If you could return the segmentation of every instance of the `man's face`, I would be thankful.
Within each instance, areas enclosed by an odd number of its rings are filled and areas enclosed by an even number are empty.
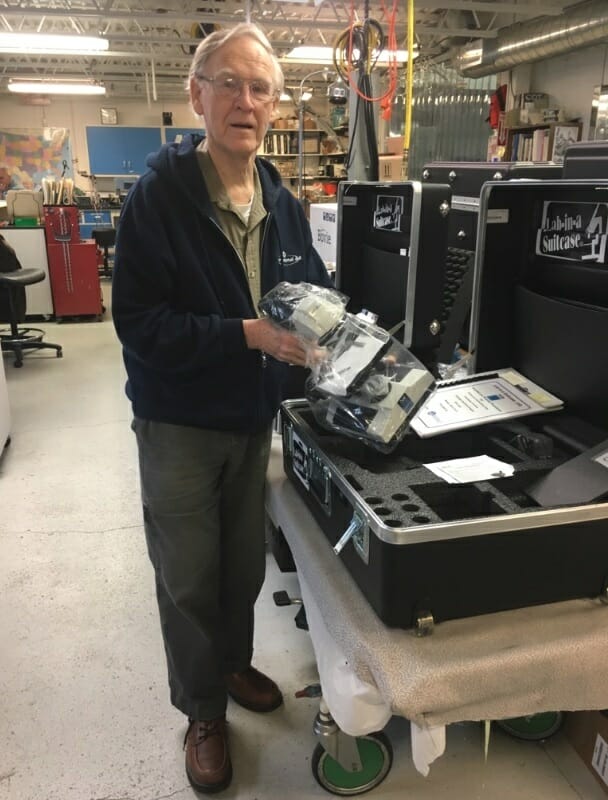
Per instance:
[[[206,78],[216,79],[216,83],[194,78],[190,84],[191,99],[194,110],[204,116],[206,132],[210,146],[223,151],[228,155],[251,157],[256,153],[263,139],[278,101],[275,93],[270,101],[262,102],[256,99],[250,89],[249,82],[254,81],[260,85],[267,84],[274,90],[274,73],[271,60],[261,45],[251,37],[239,37],[228,42],[211,55],[202,71]],[[245,81],[238,96],[224,96],[215,89],[224,78],[232,78]]]

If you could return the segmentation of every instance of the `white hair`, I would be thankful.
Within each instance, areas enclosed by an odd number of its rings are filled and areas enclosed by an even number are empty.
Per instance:
[[[235,38],[250,37],[259,43],[267,53],[271,61],[274,75],[275,88],[280,94],[284,85],[284,77],[281,66],[270,42],[262,30],[256,24],[243,22],[231,28],[214,31],[202,40],[195,51],[189,70],[189,80],[198,78],[203,72],[205,64],[210,56],[230,40]]]

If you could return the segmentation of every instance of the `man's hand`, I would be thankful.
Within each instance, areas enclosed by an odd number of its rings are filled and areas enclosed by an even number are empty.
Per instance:
[[[261,350],[280,361],[295,365],[306,366],[307,358],[307,350],[298,337],[282,329],[267,319],[256,319],[254,320],[243,320],[243,329],[248,348]]]

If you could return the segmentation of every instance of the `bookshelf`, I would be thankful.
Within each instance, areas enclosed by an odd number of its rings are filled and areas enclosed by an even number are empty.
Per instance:
[[[299,134],[298,130],[270,129],[265,136],[260,151],[260,155],[273,156],[298,155],[298,140]],[[318,130],[305,130],[303,137],[303,153],[306,155],[320,155],[321,151],[321,137],[322,131]]]
[[[556,163],[562,163],[565,150],[569,144],[581,140],[582,123],[576,122],[552,122],[551,123],[523,126],[515,126],[507,130],[506,142],[504,158],[505,161],[531,161],[535,162],[552,161]]]
[[[321,144],[325,132],[319,129],[304,129],[303,134],[303,173],[301,177],[304,183],[320,181],[324,183],[336,183],[343,178],[343,166],[346,153],[342,150],[325,151]],[[277,169],[283,180],[293,183],[299,176],[299,131],[291,129],[269,129],[263,141],[258,154],[270,160]]]

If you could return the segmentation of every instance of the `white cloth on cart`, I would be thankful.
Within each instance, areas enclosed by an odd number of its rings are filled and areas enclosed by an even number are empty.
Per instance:
[[[424,731],[453,722],[509,718],[543,712],[608,708],[608,685],[603,676],[608,657],[608,607],[596,599],[583,599],[520,609],[439,623],[431,636],[418,638],[410,631],[386,627],[377,616],[295,490],[284,475],[279,441],[273,446],[267,493],[267,509],[272,522],[280,527],[292,551],[300,579],[316,609],[326,631],[341,658],[359,679],[375,688],[392,713],[407,718]],[[351,715],[348,727],[359,734],[377,729],[377,719],[366,729],[364,716]],[[320,652],[316,631],[310,629],[316,653]],[[333,715],[331,696],[327,703]]]
[[[385,700],[376,685],[358,676],[329,632],[305,578],[300,575],[299,582],[322,688],[323,696],[334,719],[342,731],[354,737],[383,729],[393,714],[390,704]],[[445,725],[421,727],[411,721],[411,744],[413,761],[416,768],[423,776],[428,776],[430,764],[445,751]]]
[[[299,581],[301,592],[325,701],[341,730],[354,737],[383,729],[393,715],[390,704],[385,700],[375,684],[360,677],[352,667],[341,649],[330,634],[324,622],[305,577],[300,574]]]

